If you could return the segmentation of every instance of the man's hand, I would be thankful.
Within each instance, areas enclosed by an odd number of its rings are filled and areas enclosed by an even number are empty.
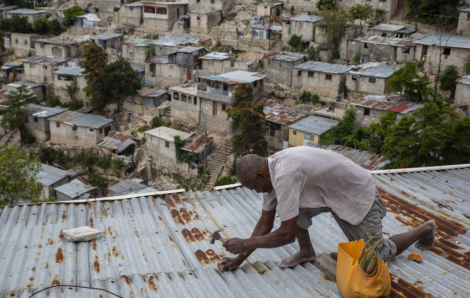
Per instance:
[[[244,260],[240,261],[239,258],[234,258],[224,257],[217,265],[220,271],[223,272],[224,272],[230,269],[234,269],[238,268],[243,261]]]
[[[248,248],[246,245],[246,239],[232,238],[227,240],[221,245],[227,249],[225,250],[233,254],[240,254],[248,250]]]

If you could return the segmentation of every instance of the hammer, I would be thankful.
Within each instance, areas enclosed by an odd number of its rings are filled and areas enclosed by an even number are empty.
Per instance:
[[[226,241],[228,239],[223,238],[220,234],[224,229],[219,229],[214,232],[213,232],[210,242],[212,244],[214,244],[215,240],[218,240],[222,242],[222,243]]]

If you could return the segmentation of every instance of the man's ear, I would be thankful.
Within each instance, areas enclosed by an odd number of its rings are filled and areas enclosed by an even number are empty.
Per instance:
[[[257,173],[257,177],[264,178],[267,176],[266,173],[265,173],[262,171],[258,171]]]

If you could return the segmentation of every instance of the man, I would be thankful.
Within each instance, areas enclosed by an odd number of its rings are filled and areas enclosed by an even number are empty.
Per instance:
[[[415,242],[417,247],[425,251],[433,247],[436,227],[432,220],[410,231],[384,239],[382,233],[382,220],[386,213],[385,208],[379,198],[372,174],[345,157],[331,151],[301,146],[283,150],[267,158],[251,154],[241,158],[237,165],[237,176],[242,185],[263,194],[262,214],[250,238],[246,239],[232,238],[223,243],[226,250],[239,256],[232,258],[221,259],[220,267],[223,271],[236,268],[257,248],[275,248],[291,243],[297,239],[301,251],[281,262],[280,268],[293,267],[303,262],[316,260],[316,255],[307,229],[312,223],[311,218],[323,212],[330,212],[350,241],[364,239],[365,241],[377,235],[376,240],[384,240],[376,247],[382,260],[387,261],[404,251]],[[271,233],[276,212],[278,213],[281,221],[280,228]]]

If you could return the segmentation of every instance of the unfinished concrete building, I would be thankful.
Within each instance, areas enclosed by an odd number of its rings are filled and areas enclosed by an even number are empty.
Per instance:
[[[347,77],[346,84],[348,91],[353,91],[370,94],[378,94],[380,95],[390,93],[393,91],[391,88],[387,87],[387,83],[389,82],[390,78],[395,71],[399,69],[399,67],[395,65],[391,65],[376,63],[367,63],[359,65],[356,69],[348,71]]]
[[[57,107],[48,107],[30,103],[25,105],[21,106],[21,108],[24,112],[25,116],[24,121],[24,129],[34,136],[37,140],[45,142],[49,140],[51,136],[50,131],[50,127],[49,118],[62,113],[69,109]]]
[[[252,26],[252,38],[255,39],[280,40],[281,39],[282,33],[282,26],[278,26],[269,24],[261,24],[259,23]]]
[[[459,17],[457,31],[457,35],[461,35],[466,36],[470,35],[470,8],[466,7],[467,8],[463,8],[459,9]]]
[[[15,15],[22,17],[26,17],[27,18],[29,23],[34,24],[35,21],[42,19],[46,17],[46,11],[44,10],[24,9],[16,9],[14,10],[10,10],[6,11],[6,19],[10,19]]]
[[[150,39],[139,38],[131,40],[122,43],[122,49],[121,54],[122,58],[132,63],[144,63],[146,59],[150,56],[150,51],[149,53],[148,47],[150,44]]]
[[[208,48],[212,43],[211,37],[208,37],[197,35],[169,34],[157,40],[153,40],[150,44],[154,50],[156,56],[163,55],[167,55],[175,52],[179,49],[189,46],[199,47],[203,47]]]
[[[67,59],[51,58],[35,56],[19,60],[24,63],[24,71],[23,80],[30,81],[47,85],[54,85],[54,72],[58,70],[67,66]]]
[[[416,51],[415,58],[421,61],[425,61],[425,70],[430,74],[437,74],[440,64],[440,71],[444,70],[447,66],[454,65],[458,68],[460,73],[463,74],[463,62],[470,54],[470,37],[468,36],[447,35],[447,34],[434,33],[421,39],[416,41]]]
[[[137,105],[141,105],[145,106],[156,107],[160,106],[162,103],[168,100],[168,93],[164,90],[153,88],[152,88],[145,87],[140,90],[138,90],[136,95],[133,96],[133,103]]]
[[[372,33],[373,36],[388,37],[398,37],[398,32],[403,32],[403,30],[406,30],[406,26],[401,26],[386,24],[381,24],[376,26],[369,29]]]
[[[322,17],[306,15],[298,16],[283,21],[282,26],[282,40],[287,43],[293,35],[301,36],[302,41],[315,41],[315,28]]]
[[[267,2],[259,4],[258,3],[257,10],[257,15],[260,16],[270,16],[281,17],[283,9],[283,2],[279,1],[280,2]]]
[[[204,8],[198,10],[194,10],[190,12],[190,32],[193,33],[209,34],[212,28],[218,25],[221,19],[222,19],[222,15],[221,11],[213,10],[208,10]]]
[[[162,33],[171,32],[175,24],[182,15],[186,15],[188,8],[188,2],[161,2],[143,1],[143,26],[147,28],[151,28],[157,32]]]
[[[54,37],[52,38],[42,39],[38,39],[34,40],[34,47],[36,56],[44,56],[64,59],[80,57],[84,54],[84,47],[85,41],[78,41],[62,37]]]
[[[124,35],[120,34],[111,32],[107,32],[100,34],[91,36],[91,41],[95,42],[99,46],[105,51],[109,48],[118,50],[121,49],[121,37]]]
[[[28,56],[30,53],[34,48],[34,41],[38,39],[43,38],[42,37],[36,34],[24,33],[11,33],[10,38],[10,48],[14,53],[17,56]],[[7,37],[4,38],[7,39]]]
[[[176,65],[173,60],[170,64],[169,55],[165,55],[163,56],[158,56],[149,58],[145,60],[145,72],[147,76],[153,77],[155,85],[160,88],[166,88],[172,86],[179,85],[184,77],[183,69],[180,65]]]
[[[186,123],[186,124],[191,126],[198,125],[202,125],[202,102],[201,98],[198,98],[197,89],[197,85],[183,86],[174,86],[169,88],[169,93],[172,99],[171,102],[171,117],[173,122],[177,121]]]
[[[292,72],[292,88],[299,91],[306,90],[311,92],[320,96],[335,97],[343,92],[346,79],[346,73],[353,67],[349,66],[313,61],[309,61],[297,66]]]
[[[233,70],[237,56],[236,54],[232,54],[220,52],[211,52],[199,58],[201,62],[200,69],[198,69],[198,76],[206,76],[215,75]]]
[[[196,74],[194,74],[194,70],[200,66],[200,62],[199,58],[205,54],[204,47],[197,47],[189,46],[178,50],[176,54],[176,63],[178,66],[182,67],[184,76],[183,79],[190,81],[194,81],[196,78]],[[171,57],[173,54],[170,57],[170,61],[172,60]]]
[[[83,90],[87,85],[84,73],[85,69],[80,67],[66,67],[53,72],[54,76],[54,93],[59,97],[62,102],[67,102],[71,100],[70,96],[66,90],[67,86],[76,87],[75,98],[86,102],[87,104],[86,95]]]
[[[230,10],[230,9],[233,5],[233,0],[189,0],[189,10],[192,11],[196,10],[205,9],[213,11],[220,11],[223,13],[225,13]]]
[[[43,101],[44,99],[44,85],[30,82],[22,81],[18,81],[9,84],[4,87],[7,91],[16,91],[18,87],[25,85],[28,90],[38,97],[39,101]]]
[[[307,60],[307,56],[305,54],[301,54],[288,52],[276,52],[271,54],[265,55],[262,60],[262,64],[263,68],[267,71],[268,76],[266,80],[268,82],[290,86],[292,86],[292,82],[293,70],[298,65],[303,63]]]
[[[143,22],[143,4],[140,2],[133,2],[135,3],[126,4],[122,6],[118,12],[118,16],[114,15],[114,20],[115,22],[131,28],[137,28],[141,26]]]

